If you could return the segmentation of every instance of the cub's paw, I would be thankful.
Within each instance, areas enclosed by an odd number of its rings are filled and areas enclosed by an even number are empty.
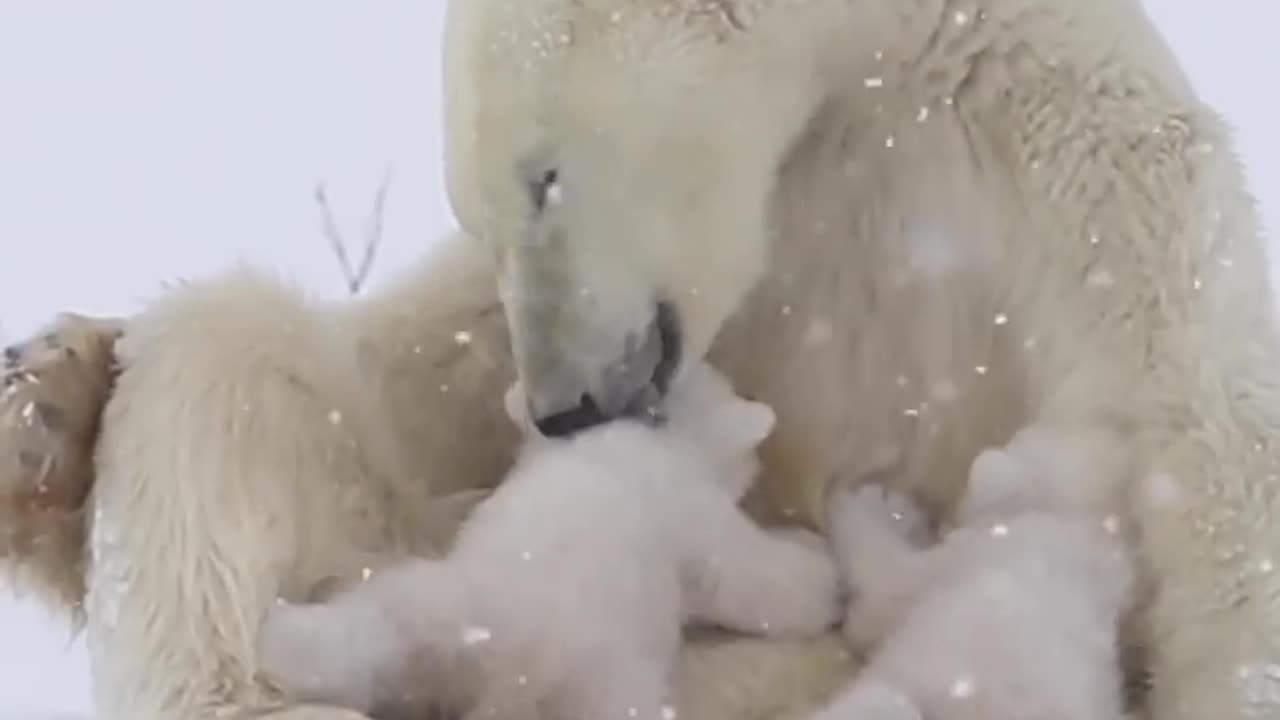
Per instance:
[[[762,584],[756,599],[763,634],[776,636],[805,637],[817,635],[837,625],[843,618],[847,595],[834,558],[826,541],[809,531],[787,528],[768,531],[774,541],[772,552],[758,559],[773,566],[772,582]]]
[[[121,332],[121,322],[64,314],[33,337],[4,348],[0,379],[0,505],[20,515],[47,509],[75,509],[81,506],[92,484],[92,461],[100,414],[109,396],[114,370],[114,343]]]
[[[872,483],[850,490],[842,490],[835,493],[831,499],[831,522],[834,528],[841,528],[844,532],[888,534],[916,543],[921,542],[928,536],[930,529],[928,516],[918,504],[905,494],[879,484]]]

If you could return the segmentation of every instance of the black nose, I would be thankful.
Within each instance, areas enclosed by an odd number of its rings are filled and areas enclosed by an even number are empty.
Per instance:
[[[674,307],[668,302],[659,302],[656,307],[654,327],[658,335],[662,350],[661,358],[654,370],[652,381],[653,386],[664,396],[669,389],[671,381],[682,358],[682,334],[678,316]]]
[[[682,335],[675,307],[668,302],[658,302],[655,308],[655,316],[648,333],[660,349],[652,370],[642,385],[626,390],[627,401],[621,405],[616,413],[607,413],[589,393],[584,393],[575,407],[535,419],[534,424],[545,437],[566,437],[621,417],[632,417],[651,424],[661,422],[663,418],[657,405],[667,392],[681,359],[682,351]],[[632,358],[619,358],[618,365],[633,363]]]
[[[599,408],[589,394],[584,394],[576,407],[535,420],[535,425],[544,437],[554,438],[570,436],[582,431],[605,423],[610,420]]]

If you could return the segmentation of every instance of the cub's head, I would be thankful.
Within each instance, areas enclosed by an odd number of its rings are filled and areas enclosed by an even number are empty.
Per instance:
[[[1130,472],[1129,455],[1121,440],[1107,430],[1078,427],[1051,427],[1034,425],[1021,429],[1004,448],[988,448],[978,455],[970,469],[967,492],[957,508],[956,519],[959,524],[969,525],[1028,512],[1080,515],[1102,518],[1119,509],[1119,493]]]
[[[769,436],[776,422],[775,413],[768,405],[746,399],[736,394],[728,379],[705,362],[690,363],[687,369],[675,382],[667,399],[663,426],[655,431],[668,437],[666,441],[684,445],[710,462],[716,475],[729,490],[735,499],[741,499],[758,475],[761,465],[756,448]]]
[[[768,268],[770,212],[780,165],[814,111],[817,82],[805,33],[780,32],[771,0],[451,0],[445,39],[445,113],[447,182],[452,205],[463,227],[490,249],[497,261],[518,371],[527,393],[533,422],[548,436],[566,435],[617,417],[640,414],[662,398],[684,359],[699,360],[719,328]]]
[[[624,446],[632,447],[630,441],[640,440],[642,446],[650,449],[640,455],[691,458],[727,489],[736,501],[750,488],[760,469],[757,448],[771,433],[776,420],[773,410],[766,404],[748,400],[737,395],[726,377],[705,363],[694,363],[674,382],[660,422],[641,424],[629,419],[620,420],[626,427],[610,423],[595,427],[568,440],[543,439],[527,413],[528,406],[521,383],[516,382],[505,395],[505,407],[508,415],[524,434],[527,442],[534,444],[588,441],[597,434],[616,444],[622,436]]]

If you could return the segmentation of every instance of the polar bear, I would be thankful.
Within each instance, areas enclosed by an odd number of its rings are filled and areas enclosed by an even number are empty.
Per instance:
[[[76,405],[104,409],[96,444],[64,438],[94,459],[87,611],[99,717],[141,720],[247,715],[338,717],[333,710],[288,708],[258,675],[251,640],[273,597],[304,594],[317,580],[401,553],[426,554],[449,521],[433,497],[492,486],[509,463],[515,436],[504,426],[500,394],[518,374],[542,431],[561,435],[652,405],[686,360],[707,356],[744,391],[776,409],[779,425],[762,450],[766,473],[744,505],[761,521],[820,523],[830,477],[892,471],[892,483],[938,513],[952,507],[973,457],[1029,423],[1093,425],[1132,449],[1133,478],[1165,477],[1169,501],[1133,511],[1150,599],[1137,611],[1130,645],[1143,647],[1151,682],[1146,708],[1159,720],[1240,719],[1275,708],[1280,641],[1279,581],[1270,554],[1277,545],[1275,445],[1280,429],[1280,346],[1262,239],[1228,128],[1198,97],[1136,0],[452,0],[444,38],[446,184],[463,232],[382,292],[341,306],[315,306],[270,279],[244,270],[175,290],[126,323],[114,387]],[[792,717],[816,706],[852,669],[827,643],[785,645],[730,637],[689,642],[681,682],[684,717]],[[62,561],[14,553],[10,563]],[[60,359],[29,371],[52,374]]]
[[[457,713],[469,718],[667,718],[671,713],[669,684],[685,622],[702,622],[772,637],[814,637],[833,627],[843,614],[841,579],[826,543],[810,535],[766,532],[748,520],[736,505],[760,469],[755,448],[773,428],[774,415],[766,405],[741,399],[712,367],[693,367],[672,390],[660,423],[621,418],[565,438],[543,439],[527,421],[523,393],[514,385],[506,403],[513,420],[529,431],[515,464],[496,491],[472,513],[445,559],[416,559],[379,572],[322,604],[277,604],[264,622],[259,653],[265,670],[295,697],[329,702],[383,717],[424,717],[429,712]]]

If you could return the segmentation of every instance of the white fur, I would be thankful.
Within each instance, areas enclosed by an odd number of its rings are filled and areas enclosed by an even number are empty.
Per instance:
[[[599,427],[567,440],[542,440],[534,433],[502,486],[472,513],[447,559],[414,561],[382,571],[324,605],[276,606],[263,628],[263,668],[302,700],[327,702],[371,713],[392,709],[406,714],[423,700],[476,717],[596,720],[631,717],[658,720],[674,712],[670,682],[685,621],[702,621],[746,633],[780,637],[817,636],[840,616],[839,582],[824,543],[816,546],[764,532],[735,506],[759,470],[754,448],[771,430],[774,416],[766,406],[737,399],[726,381],[702,366],[673,391],[665,425],[655,429],[627,420]],[[524,398],[513,388],[506,406],[519,418]]]
[[[1135,506],[1137,555],[1155,582],[1125,641],[1146,651],[1153,683],[1147,708],[1156,720],[1236,720],[1276,712],[1280,684],[1266,668],[1280,664],[1279,500],[1280,346],[1263,242],[1228,129],[1192,88],[1136,0],[452,0],[445,41],[445,151],[451,202],[464,230],[391,286],[337,307],[308,302],[256,273],[237,271],[172,290],[129,321],[117,354],[125,369],[111,391],[89,382],[33,391],[91,418],[106,403],[97,437],[61,436],[96,469],[87,512],[68,514],[77,530],[101,513],[87,609],[98,715],[104,720],[196,720],[276,714],[331,720],[335,709],[292,707],[261,679],[251,641],[274,596],[302,597],[320,579],[404,554],[429,555],[447,523],[430,519],[443,494],[492,487],[507,469],[517,442],[500,397],[517,374],[544,411],[606,382],[602,371],[650,319],[658,296],[675,304],[689,359],[708,353],[741,390],[775,409],[779,425],[760,450],[766,471],[743,503],[759,520],[823,522],[829,480],[893,466],[892,483],[943,515],[954,508],[973,458],[1028,423],[1077,424],[1111,436],[1133,462],[1119,494],[1155,492],[1162,500]],[[832,637],[804,643],[724,637],[688,642],[681,664],[682,716],[720,720],[793,718],[810,710],[853,671]],[[16,551],[18,563],[61,566],[24,576],[65,579],[82,553]],[[553,164],[560,170],[558,201],[533,213],[528,183]]]
[[[986,450],[975,463],[955,526],[936,545],[922,540],[924,514],[907,499],[876,484],[837,490],[831,505],[831,529],[855,596],[844,626],[849,641],[872,654],[861,675],[820,714],[817,720],[988,720],[996,718],[1035,718],[1039,720],[1119,720],[1124,717],[1118,632],[1122,616],[1134,602],[1134,569],[1121,541],[1119,517],[1099,514],[1113,481],[1100,482],[1111,469],[1094,459],[1088,447],[1038,428],[1021,432],[1007,448]]]

